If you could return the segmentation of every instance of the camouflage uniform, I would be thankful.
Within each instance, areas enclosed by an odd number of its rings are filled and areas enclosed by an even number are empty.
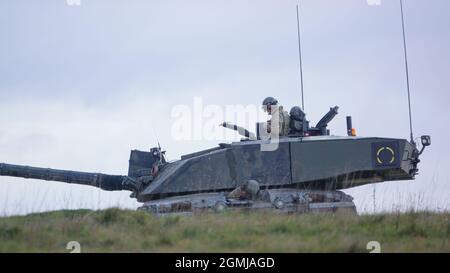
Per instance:
[[[271,125],[273,121],[278,122],[279,134],[281,136],[285,136],[289,135],[290,117],[287,111],[284,111],[282,106],[278,106],[274,105],[272,106],[271,107],[271,113],[272,119],[267,122],[267,132],[271,134]]]

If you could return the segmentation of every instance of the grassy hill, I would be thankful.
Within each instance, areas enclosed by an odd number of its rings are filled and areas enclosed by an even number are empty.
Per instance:
[[[230,212],[218,214],[205,214],[188,217],[184,216],[156,217],[143,212],[114,209],[101,211],[78,210],[74,211],[60,211],[3,218],[0,218],[0,252],[70,252],[66,248],[68,241],[79,241],[82,252],[303,252],[368,252],[366,246],[369,241],[379,241],[382,252],[450,252],[450,214],[418,213],[371,215],[360,216],[344,214],[296,215],[280,215],[272,213],[242,213]]]

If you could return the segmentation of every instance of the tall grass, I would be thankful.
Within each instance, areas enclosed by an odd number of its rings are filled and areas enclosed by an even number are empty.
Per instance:
[[[403,213],[365,215],[333,214],[283,215],[272,213],[251,213],[235,212],[198,214],[188,217],[182,216],[156,217],[142,211],[130,211],[113,208],[101,211],[80,210],[70,211],[65,210],[4,218],[0,218],[0,252],[67,252],[66,246],[69,241],[77,241],[81,244],[82,252],[265,252],[367,252],[367,242],[379,241],[382,252],[450,252],[450,213],[413,212]]]

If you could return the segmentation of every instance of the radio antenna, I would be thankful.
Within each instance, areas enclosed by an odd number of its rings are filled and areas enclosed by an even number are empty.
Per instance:
[[[408,100],[409,116],[410,134],[411,144],[415,144],[413,136],[412,118],[411,103],[410,89],[409,72],[407,54],[406,40],[405,29],[404,17],[403,6],[403,0],[400,0],[401,19],[402,21],[403,40],[404,52],[405,65],[406,77],[407,88]]]
[[[296,5],[297,19],[297,31],[298,41],[299,59],[299,64],[300,78],[300,82],[302,102],[302,110],[305,111],[304,102],[304,93],[303,78],[302,63],[302,59],[301,40],[300,28],[299,11],[299,4]]]
[[[153,125],[152,123],[152,127],[154,135],[157,141],[159,151],[160,155],[160,162],[161,164],[164,155],[162,154],[164,154],[161,147],[158,137],[158,136],[153,126]]]

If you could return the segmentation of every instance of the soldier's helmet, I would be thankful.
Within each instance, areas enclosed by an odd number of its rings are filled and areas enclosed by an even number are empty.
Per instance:
[[[300,107],[296,106],[295,106],[290,110],[290,114],[289,112],[291,118],[298,121],[303,121],[305,118],[305,114]]]
[[[275,98],[271,97],[268,97],[264,99],[262,103],[263,106],[273,105],[277,105],[278,103],[278,102]]]

